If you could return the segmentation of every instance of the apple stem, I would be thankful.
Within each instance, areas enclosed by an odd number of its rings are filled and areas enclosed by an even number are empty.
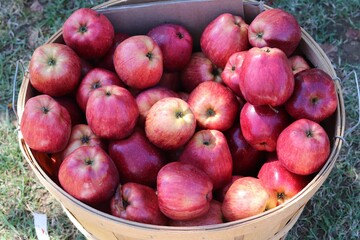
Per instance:
[[[181,111],[177,111],[179,112],[176,112],[176,118],[178,119],[183,117],[183,113]]]
[[[206,112],[206,115],[209,117],[215,116],[216,113],[215,112],[213,109],[209,108]]]
[[[49,66],[53,66],[56,65],[56,60],[53,58],[49,58],[48,63]]]
[[[78,31],[78,32],[82,33],[86,33],[87,31],[87,26],[85,25],[81,25]]]
[[[151,60],[153,55],[151,52],[148,52],[146,55],[147,59],[148,57],[150,61]]]
[[[42,109],[41,109],[44,114],[46,114],[50,111],[49,110],[47,107],[43,106]]]
[[[184,37],[185,36],[181,33],[179,32],[178,31],[176,35],[180,38],[178,39],[183,39]]]
[[[81,138],[81,142],[84,144],[85,144],[89,143],[90,139],[90,137],[88,136],[84,136]]]
[[[313,137],[313,134],[311,130],[307,130],[306,132],[306,136],[309,138]]]
[[[279,110],[278,110],[272,106],[270,105],[268,105],[270,108],[271,109],[276,113],[279,113]]]

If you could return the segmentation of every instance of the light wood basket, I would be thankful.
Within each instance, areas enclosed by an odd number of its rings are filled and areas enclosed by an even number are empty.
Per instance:
[[[345,125],[345,111],[341,87],[337,79],[333,66],[324,52],[308,33],[302,29],[302,39],[298,49],[313,66],[321,69],[328,73],[334,79],[337,91],[338,107],[334,115],[322,124],[328,133],[331,140],[331,153],[326,164],[303,190],[287,202],[275,208],[258,215],[241,220],[215,225],[196,227],[180,227],[158,226],[138,223],[117,218],[89,206],[77,200],[64,191],[60,186],[49,177],[52,170],[43,160],[41,166],[38,160],[47,156],[32,151],[25,142],[20,131],[18,137],[20,148],[29,165],[41,183],[62,206],[68,217],[81,232],[89,239],[100,239],[152,240],[156,239],[163,240],[242,240],[283,239],[299,218],[306,204],[321,186],[327,178],[333,168],[341,148]],[[243,16],[248,22],[265,9],[271,8],[258,1],[203,0],[185,1],[180,0],[174,1],[129,1],[119,0],[117,1],[110,1],[93,8],[106,15],[114,24],[117,31],[117,23],[123,23],[125,30],[132,34],[145,33],[149,27],[168,20],[184,24],[194,36],[196,42],[205,24],[223,12],[229,12]],[[29,81],[29,77],[26,73],[23,79],[19,94],[17,105],[17,110],[20,120],[26,101],[36,94]],[[61,29],[51,37],[47,42],[63,42]]]

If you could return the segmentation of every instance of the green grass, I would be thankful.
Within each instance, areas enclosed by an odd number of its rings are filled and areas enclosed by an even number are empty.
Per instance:
[[[56,30],[60,28],[66,18],[74,10],[81,7],[98,5],[101,1],[82,0],[78,1],[70,1],[62,0],[56,1],[38,0],[44,9],[35,8],[32,4],[36,1],[6,0],[0,2],[0,154],[0,239],[36,239],[32,215],[32,211],[47,213],[49,232],[51,239],[85,239],[66,217],[60,205],[44,188],[39,182],[20,153],[17,141],[17,125],[15,116],[11,111],[12,95],[12,81],[17,60],[22,60],[26,68],[32,53],[36,47],[44,43]],[[359,127],[345,137],[348,145],[344,144],[334,168],[324,184],[309,202],[300,218],[288,235],[288,239],[360,239],[360,184],[359,180],[360,162],[360,134]],[[280,7],[287,10],[295,15],[304,29],[322,46],[327,50],[336,70],[338,76],[343,79],[342,87],[346,109],[346,124],[348,129],[358,122],[358,103],[354,73],[345,78],[351,71],[355,71],[360,79],[359,38],[349,36],[348,31],[360,31],[360,4],[358,0],[341,1],[337,0],[312,1],[308,0],[264,1],[274,7]],[[19,88],[22,71],[19,71],[16,87]],[[329,51],[333,48],[338,51]]]

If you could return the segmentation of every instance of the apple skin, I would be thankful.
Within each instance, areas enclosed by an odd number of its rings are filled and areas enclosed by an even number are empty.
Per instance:
[[[125,87],[125,86],[115,73],[111,71],[101,68],[94,68],[88,72],[81,81],[77,89],[76,94],[76,100],[81,109],[85,112],[86,110],[86,105],[89,98],[89,97],[94,90],[99,88],[103,86],[116,85],[121,87]]]
[[[287,201],[293,197],[303,189],[309,182],[309,178],[307,177],[295,174],[287,170],[277,158],[276,153],[272,153],[270,158],[264,163],[259,171],[258,176],[264,186],[271,191],[275,191],[277,198],[277,206]]]
[[[307,69],[310,69],[310,67],[306,60],[301,56],[299,55],[294,55],[290,57],[289,56],[289,60],[294,76],[297,73]]]
[[[139,124],[143,126],[145,124],[145,120],[148,113],[151,107],[158,101],[166,97],[178,97],[177,93],[167,88],[163,87],[154,87],[144,90],[137,95],[135,99],[138,106],[139,112],[140,113],[139,120]]]
[[[240,74],[241,67],[246,55],[246,51],[240,51],[242,52],[237,52],[233,54],[230,56],[222,73],[221,72],[221,77],[226,86],[227,86],[238,96],[242,98],[243,98],[239,85],[240,77],[239,72]]]
[[[216,66],[201,52],[196,52],[192,54],[190,61],[186,67],[181,71],[180,79],[181,87],[184,91],[189,92],[189,93],[201,83],[207,81],[213,81],[223,83],[223,81],[221,77],[222,69]]]
[[[118,45],[114,53],[114,65],[116,72],[122,81],[128,86],[132,88],[141,89],[152,87],[159,83],[163,72],[163,56],[160,48],[153,39],[145,35],[135,35],[137,36],[132,36],[126,39]]]
[[[180,90],[180,72],[163,72],[163,74],[159,82],[156,86],[166,88],[176,92]]]
[[[205,172],[210,178],[213,184],[213,188],[214,190],[218,189],[222,187],[231,180],[232,172],[232,159],[230,151],[228,146],[227,141],[223,133],[217,130],[201,130],[196,132],[186,145],[180,156],[179,161],[185,163],[192,164]]]
[[[110,205],[110,210],[112,215],[121,218],[142,223],[157,225],[167,225],[167,219],[162,213],[159,208],[158,203],[158,199],[155,190],[147,186],[142,185],[137,183],[130,182],[118,186],[114,195],[111,200]]]
[[[256,215],[261,213],[265,211],[269,200],[270,196],[266,188],[264,187],[259,179],[252,177],[243,177],[238,179],[234,182],[232,184],[226,193],[224,200],[222,204],[222,211],[224,216],[227,221],[234,221],[242,219]]]
[[[233,166],[233,175],[252,176],[256,176],[261,166],[264,162],[265,157],[264,151],[260,151],[252,147],[246,140],[243,135],[239,124],[235,125],[227,131],[225,133],[230,151],[232,156]]]
[[[213,194],[213,198],[222,203],[226,194],[226,193],[232,184],[234,182],[238,179],[244,177],[244,176],[237,175],[233,175],[231,178],[231,180],[227,183],[223,187],[219,189],[214,191]]]
[[[108,153],[113,160],[121,176],[121,183],[133,182],[152,187],[156,187],[156,180],[158,171],[166,164],[166,161],[164,153],[150,143],[141,129],[136,129],[128,138],[124,139],[111,141],[109,142]]]
[[[330,153],[330,140],[325,130],[321,126],[321,125],[313,121],[306,119],[299,119],[292,123],[282,131],[278,138],[277,145],[277,155],[279,160],[288,171],[300,175],[309,175],[318,171],[325,165]]]
[[[25,142],[30,148],[41,152],[52,153],[62,151],[66,146],[70,137],[71,131],[71,119],[70,115],[66,109],[58,103],[49,95],[42,94],[30,98],[26,103],[24,109],[20,122],[20,129]]]
[[[81,80],[91,69],[95,68],[94,67],[93,63],[85,59],[81,58],[80,57],[81,69]]]
[[[199,217],[194,219],[181,221],[182,220],[171,220],[170,218],[168,225],[171,226],[185,227],[196,226],[203,226],[216,224],[220,224],[224,222],[223,219],[223,215],[221,209],[221,203],[213,199],[210,203],[210,207],[209,211],[205,214]]]
[[[41,93],[56,97],[62,96],[70,93],[75,90],[80,80],[81,72],[81,64],[80,59],[76,53],[67,45],[56,43],[50,43],[37,47],[34,51],[29,64],[29,70],[30,82],[33,87]]]
[[[230,89],[219,83],[211,81],[207,81],[198,85],[190,94],[188,101],[189,105],[195,116],[197,123],[200,128],[211,129],[222,131],[229,129],[233,124],[239,112],[239,104],[234,94]]]
[[[299,44],[301,39],[301,29],[299,24],[295,17],[291,14],[282,9],[278,9],[274,8],[265,11],[257,15],[254,20],[250,24],[248,30],[248,35],[249,41],[252,46],[261,48],[264,47],[279,48],[289,57],[295,50]]]
[[[85,114],[79,106],[76,101],[75,97],[74,97],[71,95],[63,95],[65,96],[58,97],[54,97],[54,101],[55,100],[66,109],[69,113],[71,118],[71,122],[72,126],[74,126],[78,124],[85,124],[86,122]]]
[[[193,219],[205,214],[209,211],[210,205],[212,198],[212,192],[213,186],[210,179],[206,173],[193,165],[180,162],[172,162],[165,165],[159,172],[157,178],[157,190],[159,207],[163,214],[169,218],[175,220],[188,220]]]
[[[69,46],[81,57],[87,59],[95,59],[103,57],[107,52],[110,48],[113,42],[115,34],[113,25],[106,16],[92,9],[88,8],[80,8],[71,14],[64,23],[63,28],[63,36],[65,43]]]
[[[317,68],[304,70],[295,75],[295,88],[293,94],[290,99],[286,102],[285,107],[286,110],[293,118],[298,119],[305,118],[316,122],[320,122],[331,116],[336,111],[337,105],[337,94],[334,82],[328,74],[322,70]]]
[[[60,166],[59,172],[58,174],[60,183],[64,190],[77,199],[89,205],[94,205],[109,200],[114,194],[115,190],[119,183],[119,174],[113,161],[103,149],[97,146],[82,146],[74,151],[64,159]]]
[[[289,125],[290,121],[289,117],[284,108],[272,109],[268,106],[264,105],[260,106],[255,106],[247,102],[243,107],[240,114],[240,125],[242,133],[247,142],[254,148],[260,151],[272,152],[276,150],[277,140],[279,136],[283,129]]]
[[[295,83],[291,67],[287,57],[282,51],[276,48],[270,48],[266,47],[262,48],[252,47],[247,53],[240,72],[240,77],[239,86],[245,100],[254,105],[269,105],[274,107],[282,105],[289,99],[293,92]]]
[[[240,16],[236,16],[229,13],[225,13],[220,15],[207,25],[201,35],[200,41],[200,45],[203,52],[215,65],[221,68],[224,68],[229,58],[233,53],[243,51],[248,49],[250,45],[248,39],[248,29],[249,25],[245,23],[245,22]]]
[[[147,138],[156,146],[165,150],[169,150],[179,148],[188,142],[195,132],[196,126],[196,119],[187,102],[186,102],[179,98],[171,97],[167,97],[156,102],[150,109],[145,121],[145,130]]]
[[[99,88],[93,91],[88,100],[86,108],[86,117],[88,124],[94,133],[101,138],[110,139],[121,139],[129,136],[134,130],[139,115],[139,111],[135,99],[127,89],[114,85],[110,85]]]
[[[169,72],[179,71],[183,69],[187,64],[190,60],[192,54],[193,42],[192,36],[184,26],[178,24],[166,23],[157,26],[151,29],[147,34],[147,36],[151,37],[159,46],[163,55],[163,63],[164,71]]]

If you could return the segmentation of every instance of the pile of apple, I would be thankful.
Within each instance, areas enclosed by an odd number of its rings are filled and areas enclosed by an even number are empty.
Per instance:
[[[195,49],[192,36],[184,26],[169,23],[156,26],[144,35],[129,36],[125,33],[115,33],[113,24],[103,14],[84,8],[74,12],[63,25],[63,43],[51,43],[40,46],[34,52],[29,65],[30,83],[37,92],[26,103],[20,125],[24,140],[33,151],[47,154],[54,170],[52,177],[66,191],[78,200],[118,217],[147,224],[182,226],[214,224],[246,218],[282,204],[302,190],[327,161],[330,151],[330,140],[321,123],[337,110],[337,97],[334,83],[327,73],[308,64],[298,48],[302,31],[294,16],[280,9],[265,10],[248,25],[241,17],[226,13],[219,15],[202,30],[199,49]]]

